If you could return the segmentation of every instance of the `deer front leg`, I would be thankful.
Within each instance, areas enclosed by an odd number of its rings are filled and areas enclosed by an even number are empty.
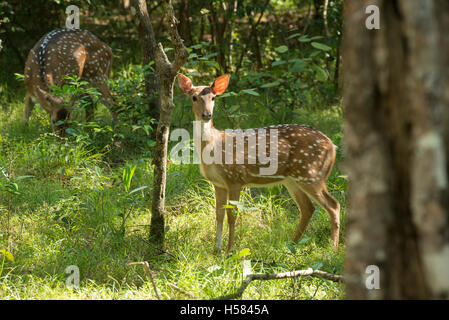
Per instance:
[[[217,252],[221,250],[222,246],[222,238],[223,224],[225,211],[224,206],[226,205],[227,199],[227,190],[216,186],[214,186],[215,190],[216,204],[216,232],[215,249]]]
[[[227,214],[229,230],[229,238],[228,243],[227,252],[230,252],[233,246],[234,242],[235,222],[236,222],[237,214],[237,208],[232,208],[234,209],[227,209]],[[241,186],[234,186],[230,188],[229,193],[229,200],[232,201],[239,201]]]

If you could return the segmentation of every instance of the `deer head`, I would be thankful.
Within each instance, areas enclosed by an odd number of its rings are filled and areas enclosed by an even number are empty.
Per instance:
[[[228,86],[230,76],[226,74],[219,77],[209,86],[193,86],[192,80],[182,74],[178,74],[178,83],[180,88],[182,92],[189,96],[192,101],[193,110],[195,117],[196,121],[208,122],[212,119],[214,106],[215,102],[215,97],[224,93]]]

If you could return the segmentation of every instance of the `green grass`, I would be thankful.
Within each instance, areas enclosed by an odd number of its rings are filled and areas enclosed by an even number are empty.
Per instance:
[[[212,186],[200,175],[198,165],[168,165],[167,181],[166,252],[162,254],[147,243],[150,220],[152,173],[151,157],[127,150],[127,145],[120,145],[121,151],[114,155],[126,155],[118,161],[111,162],[107,155],[88,148],[75,140],[61,141],[52,135],[47,114],[36,109],[27,128],[20,123],[24,105],[19,98],[0,111],[0,166],[18,186],[18,195],[0,191],[0,249],[7,249],[14,257],[13,263],[0,254],[0,299],[156,299],[153,287],[141,267],[127,267],[126,263],[146,260],[156,273],[155,280],[163,299],[186,299],[186,296],[170,287],[167,282],[173,283],[200,299],[208,299],[233,292],[240,286],[242,278],[241,259],[231,259],[224,253],[214,253],[213,248],[215,233],[214,195]],[[330,228],[328,216],[322,208],[317,209],[304,236],[310,239],[297,247],[295,254],[286,246],[298,222],[299,211],[285,189],[278,187],[266,189],[243,189],[241,200],[250,209],[239,214],[236,230],[236,246],[234,253],[249,247],[253,272],[262,273],[281,272],[319,266],[323,270],[334,273],[342,273],[345,249],[344,239],[346,206],[345,201],[346,181],[340,175],[337,165],[328,183],[331,192],[342,205],[342,224],[339,250],[333,251],[329,240]],[[344,286],[320,278],[305,277],[300,280],[290,279],[252,282],[244,293],[243,299],[342,299]],[[338,106],[326,111],[301,109],[294,122],[311,124],[322,130],[339,146],[341,138],[341,113]],[[135,193],[132,202],[125,202],[122,173],[126,166],[136,166],[131,189],[146,185],[146,189]],[[79,267],[81,279],[80,289],[66,288],[66,267],[72,265]],[[131,213],[125,224],[125,233],[120,232],[123,211]],[[6,184],[6,179],[0,171],[0,184]],[[21,176],[33,176],[19,180],[15,180]],[[264,124],[249,123],[257,127]],[[338,159],[342,159],[340,147]]]

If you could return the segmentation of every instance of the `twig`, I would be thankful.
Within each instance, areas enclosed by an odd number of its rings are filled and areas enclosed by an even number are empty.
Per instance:
[[[166,283],[174,289],[180,292],[185,295],[189,296],[192,299],[196,299],[194,300],[198,299],[192,294],[186,291],[179,287],[174,284],[167,281]]]
[[[251,274],[246,277],[241,286],[236,292],[226,295],[219,297],[213,299],[216,300],[225,300],[234,299],[238,298],[242,296],[244,291],[253,280],[272,280],[279,279],[292,278],[306,276],[320,277],[329,280],[342,283],[344,281],[343,276],[333,274],[319,270],[314,270],[311,268],[304,270],[298,270],[290,272],[279,273],[267,274]]]
[[[157,246],[152,244],[152,243],[141,238],[137,238],[139,239],[145,243],[149,245],[153,248],[161,252],[162,253],[163,253],[167,254],[173,258],[175,258],[177,257],[173,254],[165,250],[160,248]]]
[[[144,261],[140,262],[136,262],[128,263],[127,266],[130,267],[128,266],[142,265],[143,267],[144,272],[148,275],[152,283],[156,296],[158,300],[161,300],[158,289],[157,288],[152,274],[147,261]]]

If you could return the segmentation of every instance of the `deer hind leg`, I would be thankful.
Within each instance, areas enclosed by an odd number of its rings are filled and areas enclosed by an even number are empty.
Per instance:
[[[300,219],[297,227],[293,236],[293,240],[295,243],[299,241],[308,225],[313,214],[315,209],[315,207],[310,199],[305,192],[302,191],[298,183],[292,180],[288,180],[284,185],[287,189],[289,193],[296,203],[300,212]]]
[[[222,247],[222,238],[223,224],[225,212],[224,205],[226,205],[227,199],[227,190],[216,186],[214,186],[215,190],[216,206],[216,232],[215,249],[216,251],[220,251]]]
[[[332,244],[337,248],[339,240],[340,220],[340,204],[330,195],[324,182],[320,182],[313,184],[301,184],[301,186],[306,193],[312,198],[320,204],[327,212],[330,218],[331,230],[331,236]]]
[[[237,216],[234,212],[236,212],[238,208],[234,208],[232,209],[228,208],[227,210],[226,208],[227,214],[228,223],[229,231],[229,237],[227,251],[228,253],[232,249],[234,242],[235,228],[235,224]],[[228,193],[230,202],[231,201],[239,201],[240,196],[241,186],[234,186],[229,189],[229,193]]]
[[[28,122],[32,112],[34,108],[34,102],[33,102],[30,94],[28,93],[27,92],[25,99],[25,107],[23,120],[23,124],[26,125]]]

